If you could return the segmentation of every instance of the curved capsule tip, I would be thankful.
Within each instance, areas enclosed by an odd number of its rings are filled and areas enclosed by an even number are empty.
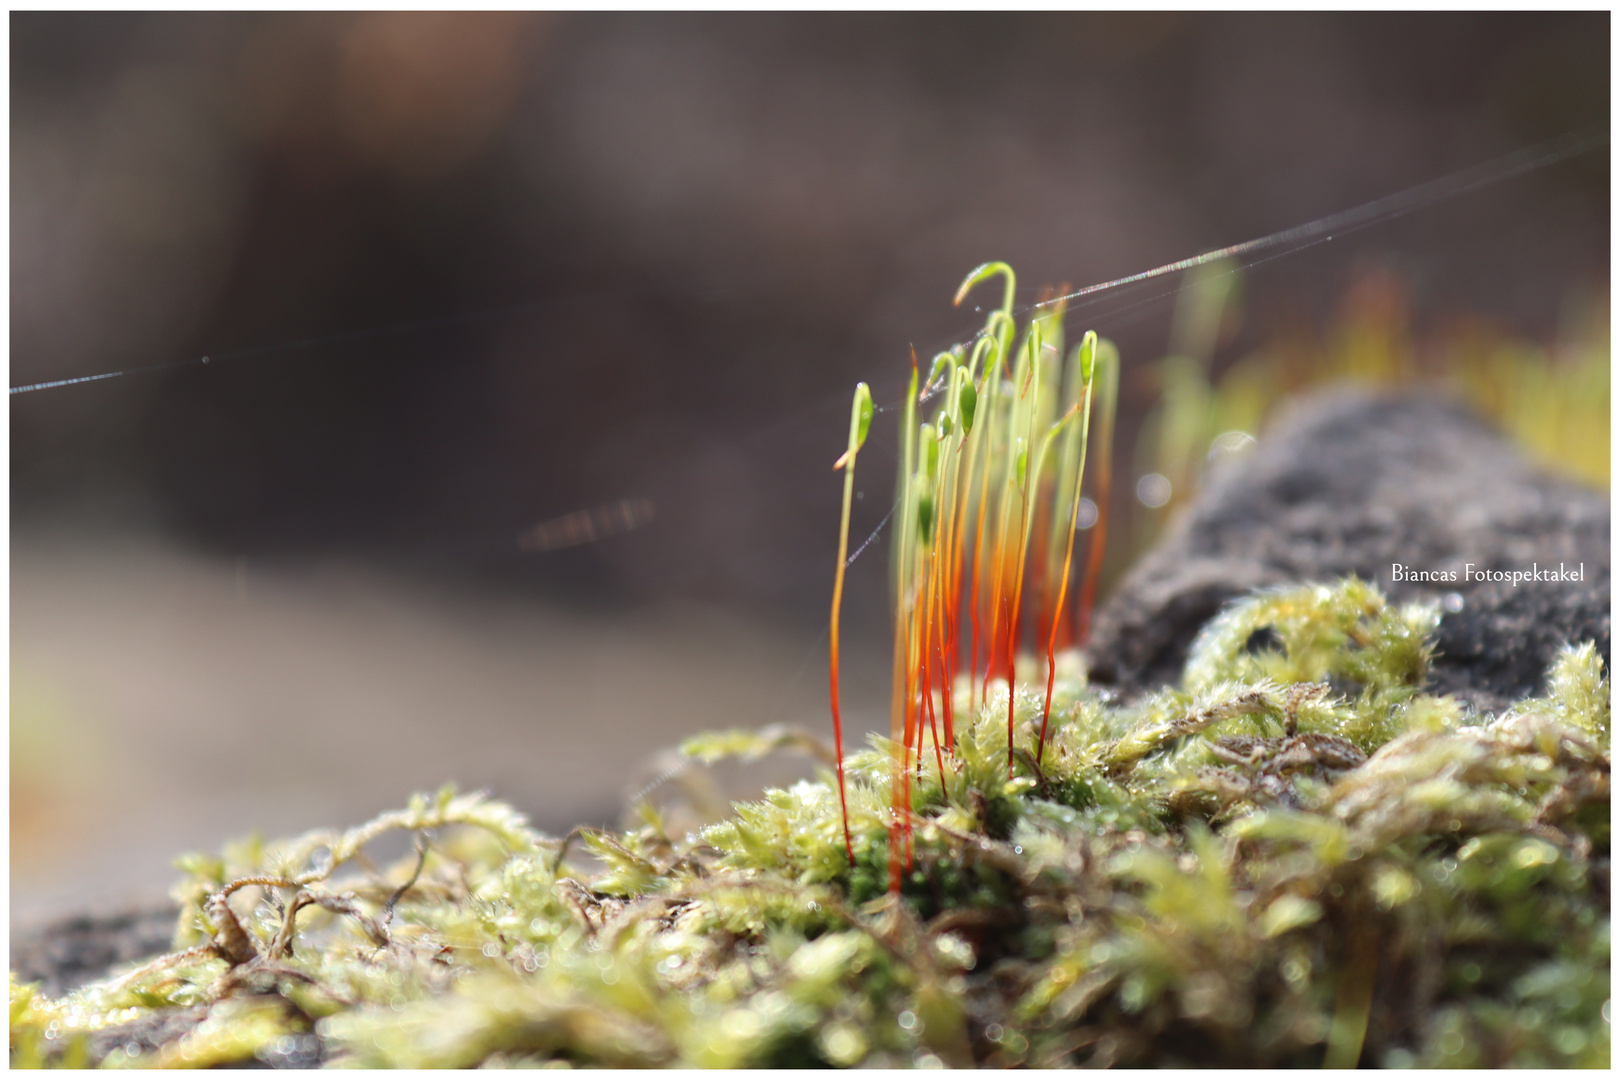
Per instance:
[[[959,306],[971,290],[979,283],[998,273],[1006,275],[1008,282],[1008,304],[1009,308],[1014,278],[1013,271],[1007,263],[999,261],[983,263],[966,276],[953,299],[953,306]]]
[[[1090,383],[1093,377],[1098,346],[1098,338],[1094,330],[1087,330],[1079,346],[1080,354],[1081,376],[1084,383]]]
[[[862,382],[857,384],[852,405],[851,425],[849,445],[845,452],[833,463],[833,470],[837,471],[845,467],[864,444],[868,434],[874,410],[872,398],[868,384]]]

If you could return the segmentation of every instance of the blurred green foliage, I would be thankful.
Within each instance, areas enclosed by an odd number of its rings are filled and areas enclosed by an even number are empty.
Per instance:
[[[1529,341],[1479,319],[1455,320],[1423,336],[1415,332],[1403,284],[1387,272],[1367,273],[1349,289],[1338,315],[1323,335],[1286,334],[1215,373],[1215,356],[1219,344],[1241,316],[1241,277],[1234,265],[1216,262],[1190,272],[1173,320],[1169,353],[1153,369],[1161,400],[1144,421],[1136,448],[1136,474],[1158,473],[1170,481],[1169,507],[1183,504],[1193,495],[1210,460],[1258,435],[1276,404],[1307,388],[1335,383],[1438,388],[1468,401],[1550,471],[1605,488],[1610,480],[1610,363],[1609,314],[1606,294],[1572,293],[1552,344]],[[1164,510],[1138,507],[1139,523],[1129,546],[1136,550],[1147,545]]]

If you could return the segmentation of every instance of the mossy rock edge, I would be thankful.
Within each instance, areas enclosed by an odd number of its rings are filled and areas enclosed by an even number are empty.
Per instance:
[[[229,1064],[736,1066],[1210,1065],[1559,1066],[1609,1064],[1609,686],[1603,658],[1591,644],[1565,649],[1548,673],[1547,693],[1492,715],[1423,691],[1439,613],[1426,605],[1393,606],[1371,585],[1350,580],[1258,593],[1225,610],[1194,643],[1181,684],[1120,707],[1087,683],[1078,656],[1065,657],[1045,748],[1038,741],[1043,696],[1020,682],[1013,699],[1016,747],[1008,768],[1006,684],[959,689],[955,753],[926,753],[913,785],[912,833],[890,830],[891,748],[881,740],[847,762],[854,865],[847,858],[835,778],[775,790],[693,836],[667,837],[655,813],[637,831],[544,837],[501,802],[446,790],[354,829],[184,858],[175,952],[53,999],[11,979],[12,1064],[192,1065]],[[416,851],[393,866],[372,866],[363,849],[387,831],[417,837]],[[692,755],[755,752],[763,735],[733,732],[689,743]],[[887,892],[891,835],[910,850],[899,898]]]

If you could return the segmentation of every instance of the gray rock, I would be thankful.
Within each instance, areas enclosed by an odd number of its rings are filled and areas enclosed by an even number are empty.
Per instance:
[[[1134,693],[1177,681],[1193,635],[1223,604],[1255,588],[1357,575],[1378,585],[1393,601],[1440,600],[1444,613],[1429,687],[1489,711],[1541,690],[1546,667],[1561,645],[1594,639],[1607,666],[1610,647],[1610,509],[1606,494],[1548,475],[1463,406],[1435,396],[1337,391],[1302,399],[1251,448],[1218,464],[1203,491],[1165,537],[1130,573],[1099,614],[1089,651],[1095,680]],[[1583,580],[1500,582],[1467,577],[1470,563],[1474,572],[1583,569]],[[1396,580],[1397,568],[1450,574],[1456,581]]]
[[[167,952],[175,931],[179,908],[167,905],[158,907],[79,913],[42,926],[13,927],[10,943],[10,970],[23,982],[38,982],[45,997],[58,998],[68,991],[105,976],[124,965]]]
[[[145,961],[170,950],[179,910],[174,905],[80,914],[43,925],[15,930],[10,945],[10,969],[22,983],[37,982],[43,995],[56,999],[79,987],[109,976],[138,961]],[[150,1054],[187,1035],[209,1016],[208,1005],[161,1011],[94,1032],[89,1041],[90,1060],[100,1062],[117,1049],[132,1055]],[[309,1033],[283,1036],[256,1057],[233,1065],[238,1068],[314,1068],[322,1064],[328,1052],[319,1037]]]

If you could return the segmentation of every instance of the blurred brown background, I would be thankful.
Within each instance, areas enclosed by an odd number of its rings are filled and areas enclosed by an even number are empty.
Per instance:
[[[967,335],[981,318],[947,303],[964,272],[988,258],[1012,262],[1029,301],[1039,286],[1102,281],[1325,215],[1609,117],[1609,14],[1253,15],[50,15],[11,15],[11,385],[171,363],[159,371],[11,397],[12,915],[27,919],[124,891],[161,892],[169,855],[262,828],[270,834],[356,820],[444,779],[493,787],[551,828],[614,817],[642,759],[694,729],[780,721],[824,726],[824,634],[849,391],[866,378],[882,403],[899,395],[909,343],[924,356]],[[1477,312],[1532,337],[1550,333],[1571,290],[1608,282],[1609,172],[1605,151],[1461,196],[1249,270],[1228,359],[1285,328],[1318,325],[1369,267],[1398,277],[1418,320]],[[1172,309],[1168,279],[1071,318],[1119,341],[1127,364],[1163,353]],[[627,500],[652,512],[596,542],[537,552],[518,543],[538,523]],[[880,641],[886,565],[876,549],[851,572],[845,636]],[[851,649],[850,712],[876,727],[886,701],[882,650]],[[887,509],[889,428],[879,418],[854,528],[865,536]],[[1126,438],[1156,389],[1127,375],[1121,416]]]

